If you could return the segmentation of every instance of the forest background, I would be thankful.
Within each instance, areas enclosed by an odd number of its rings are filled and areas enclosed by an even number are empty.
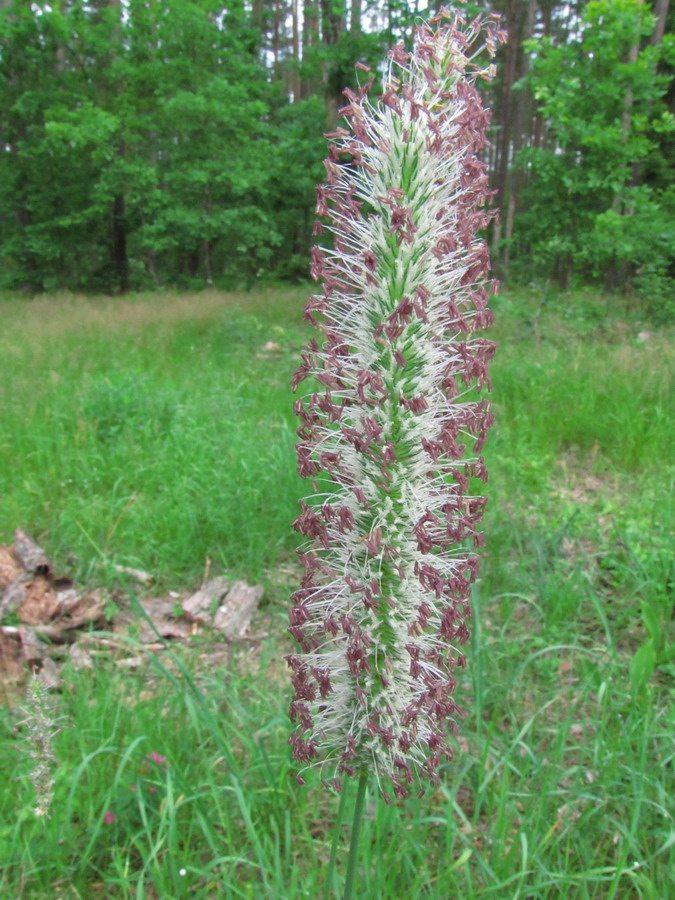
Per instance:
[[[129,0],[62,0],[53,4],[0,0],[0,288],[35,293],[63,290],[112,293],[162,288],[197,289],[205,284],[228,290],[262,281],[306,280],[314,215],[314,186],[322,180],[323,134],[337,125],[344,87],[356,85],[355,62],[369,63],[380,76],[386,49],[399,40],[410,43],[415,22],[434,13],[419,0],[174,0],[170,3]],[[502,218],[488,237],[497,274],[514,284],[535,280],[567,288],[591,283],[636,299],[651,318],[660,322],[672,316],[675,269],[675,115],[673,15],[668,0],[575,0],[499,0],[466,4],[466,15],[489,9],[502,14],[511,38],[498,54],[498,78],[485,88],[492,119],[488,164]]]

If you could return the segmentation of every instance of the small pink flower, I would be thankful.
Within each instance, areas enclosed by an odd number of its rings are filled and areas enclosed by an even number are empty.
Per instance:
[[[158,765],[166,765],[167,761],[166,757],[163,756],[154,751],[150,752],[146,758],[152,762]]]
[[[106,825],[110,825],[114,824],[117,820],[117,816],[113,812],[108,810],[105,813],[103,817],[103,823]]]

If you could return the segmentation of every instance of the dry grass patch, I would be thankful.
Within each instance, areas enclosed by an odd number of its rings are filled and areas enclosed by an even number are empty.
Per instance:
[[[252,314],[270,310],[271,305],[290,313],[298,322],[308,291],[304,288],[271,288],[253,291],[224,292],[211,290],[190,294],[141,294],[128,297],[88,297],[81,295],[64,293],[26,300],[16,299],[5,300],[0,308],[4,324],[4,342],[10,347],[15,344],[15,334],[29,332],[33,338],[59,337],[72,332],[93,330],[116,333],[128,330],[135,331],[145,326],[156,328],[160,326],[176,327],[183,323],[216,320],[230,309]]]

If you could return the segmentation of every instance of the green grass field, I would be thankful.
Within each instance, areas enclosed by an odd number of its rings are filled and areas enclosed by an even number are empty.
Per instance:
[[[61,296],[36,300],[0,299],[0,544],[21,526],[45,548],[57,571],[111,589],[121,586],[115,563],[149,570],[165,590],[197,587],[206,568],[264,584],[266,594],[253,627],[259,638],[219,653],[205,637],[170,647],[133,669],[119,667],[114,652],[101,653],[92,672],[63,667],[63,686],[53,699],[64,726],[56,740],[56,791],[50,820],[36,818],[22,711],[0,710],[0,898],[158,899],[322,898],[338,801],[312,777],[298,788],[287,742],[290,687],[283,658],[290,646],[285,630],[289,596],[298,579],[291,522],[305,488],[296,473],[290,377],[309,333],[301,320],[305,289],[264,289],[240,294],[146,295],[120,300]],[[454,760],[442,771],[442,786],[423,797],[387,809],[370,790],[360,845],[359,900],[614,900],[670,900],[675,875],[672,606],[674,530],[673,479],[672,333],[649,329],[610,301],[589,295],[542,298],[531,291],[496,299],[498,353],[492,371],[497,421],[484,451],[490,472],[486,554],[475,597],[476,623],[457,697],[466,710]],[[349,828],[344,826],[335,895],[343,876]]]

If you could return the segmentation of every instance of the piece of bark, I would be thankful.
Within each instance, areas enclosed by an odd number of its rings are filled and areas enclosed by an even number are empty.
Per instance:
[[[39,625],[48,624],[57,613],[59,608],[58,601],[46,577],[37,577],[23,585],[24,591],[23,597],[16,608],[16,614],[23,623],[30,625]]]
[[[182,608],[185,615],[190,621],[202,624],[212,625],[216,612],[230,589],[230,583],[226,578],[219,576],[206,583],[203,587],[182,603]]]
[[[62,617],[68,615],[72,609],[78,605],[81,601],[81,596],[74,587],[70,587],[63,590],[57,590],[56,595],[59,606],[58,615]]]
[[[147,637],[143,637],[143,643],[153,643],[158,635],[165,638],[180,638],[187,637],[191,631],[191,626],[188,622],[178,620],[176,616],[176,601],[170,596],[151,598],[140,601],[140,603],[154,627],[150,627],[147,621],[141,620],[147,631]]]
[[[177,604],[175,600],[169,596],[163,596],[161,597],[150,597],[139,601],[139,604],[151,619],[158,618],[166,618],[175,617]]]
[[[24,660],[29,666],[43,660],[47,652],[47,646],[39,638],[35,628],[29,625],[22,625],[18,629],[22,647],[22,655]]]
[[[17,608],[22,602],[24,598],[26,590],[26,586],[30,581],[30,577],[23,573],[16,578],[6,588],[0,596],[0,621],[15,613]]]
[[[227,638],[231,640],[237,640],[244,636],[249,627],[252,615],[263,595],[263,589],[260,585],[250,586],[241,581],[234,584],[221,604],[213,620],[213,626]]]
[[[23,568],[11,549],[11,548],[4,545],[0,547],[0,592],[4,591],[20,577],[25,574]]]
[[[88,593],[80,595],[75,590],[69,590],[56,595],[59,606],[59,617],[58,624],[65,630],[73,630],[86,624],[103,623],[105,619],[105,599],[98,590],[94,589]]]
[[[0,626],[0,682],[6,684],[19,685],[23,683],[30,672],[36,669],[41,669],[49,662],[47,646],[39,640],[35,630],[30,626]]]
[[[97,589],[81,596],[75,590],[68,590],[56,594],[57,606],[57,612],[53,619],[47,623],[34,625],[35,632],[44,638],[54,643],[64,644],[73,642],[77,638],[78,630],[83,626],[88,625],[104,627],[106,623],[105,610],[106,600]]]
[[[175,615],[176,601],[170,596],[145,599],[139,602],[147,618],[138,611],[133,609],[121,609],[115,616],[113,620],[113,633],[132,636],[144,644],[151,644],[155,642],[158,636],[165,638],[183,638],[189,636],[192,632],[193,627],[189,622],[177,620]]]
[[[9,684],[19,684],[24,680],[26,672],[23,662],[21,640],[18,628],[12,627],[0,627],[0,681]]]
[[[14,535],[14,541],[12,547],[13,552],[25,571],[32,575],[43,576],[47,578],[51,578],[51,567],[43,550],[34,542],[32,538],[21,529],[16,529]]]

